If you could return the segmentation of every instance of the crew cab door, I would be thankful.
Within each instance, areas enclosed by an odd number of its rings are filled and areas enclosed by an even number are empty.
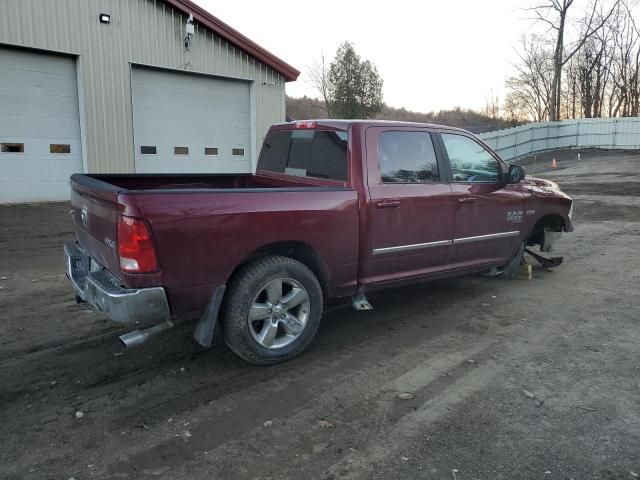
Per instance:
[[[516,186],[505,184],[502,164],[495,156],[473,137],[462,133],[440,132],[439,141],[446,164],[453,197],[454,211],[454,234],[452,252],[452,269],[483,264],[504,264],[514,255],[524,235],[522,231],[524,209],[524,197]]]
[[[453,233],[453,208],[451,190],[442,173],[442,168],[437,159],[432,134],[425,129],[406,127],[368,127],[366,131],[366,169],[364,173],[367,184],[366,227],[367,234],[361,254],[360,284],[383,283],[406,278],[426,275],[445,269],[448,263]]]

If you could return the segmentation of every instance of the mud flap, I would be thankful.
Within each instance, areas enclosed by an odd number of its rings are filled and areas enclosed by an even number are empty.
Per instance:
[[[207,308],[198,323],[194,332],[194,338],[197,343],[206,348],[210,348],[216,335],[216,332],[219,332],[218,321],[218,316],[224,293],[226,289],[226,285],[221,285],[215,289]]]
[[[520,267],[524,253],[525,245],[523,241],[519,247],[516,253],[512,259],[504,268],[502,272],[503,274],[503,278],[512,279],[516,278],[519,273]]]

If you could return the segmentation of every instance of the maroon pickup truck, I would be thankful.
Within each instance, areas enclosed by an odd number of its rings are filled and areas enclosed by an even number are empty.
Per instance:
[[[149,335],[173,326],[175,319],[196,317],[195,340],[206,347],[220,334],[234,352],[253,364],[270,364],[288,359],[305,350],[319,327],[325,299],[350,296],[356,309],[371,309],[364,293],[372,290],[406,283],[485,271],[510,273],[519,267],[525,246],[539,245],[546,252],[563,231],[571,232],[572,200],[552,182],[526,178],[522,166],[505,164],[492,150],[467,131],[448,127],[398,122],[317,120],[285,123],[273,126],[264,140],[255,175],[155,174],[72,175],[71,211],[77,242],[66,244],[67,273],[75,289],[77,302],[88,302],[115,321],[136,326],[137,330],[120,337],[127,346],[143,342]]]

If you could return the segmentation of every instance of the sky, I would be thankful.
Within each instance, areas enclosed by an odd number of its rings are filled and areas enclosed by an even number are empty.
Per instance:
[[[359,55],[375,64],[384,81],[383,92],[385,104],[423,112],[459,107],[481,109],[491,95],[504,99],[506,78],[513,73],[513,64],[517,59],[516,49],[522,35],[531,28],[530,13],[524,10],[526,0],[396,0],[392,1],[364,0],[326,0],[319,2],[280,0],[274,2],[250,0],[246,1],[194,0],[200,5],[226,23],[299,70],[301,74],[297,81],[288,83],[286,89],[288,96],[319,96],[309,81],[308,70],[324,54],[327,60],[332,60],[339,44],[346,40],[353,43]]]

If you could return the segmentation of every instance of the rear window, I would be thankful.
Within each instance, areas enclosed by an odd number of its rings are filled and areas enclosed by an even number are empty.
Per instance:
[[[302,129],[300,130],[273,131],[268,134],[264,142],[259,161],[259,170],[299,176],[342,181],[347,181],[347,133],[340,131],[329,131]]]

